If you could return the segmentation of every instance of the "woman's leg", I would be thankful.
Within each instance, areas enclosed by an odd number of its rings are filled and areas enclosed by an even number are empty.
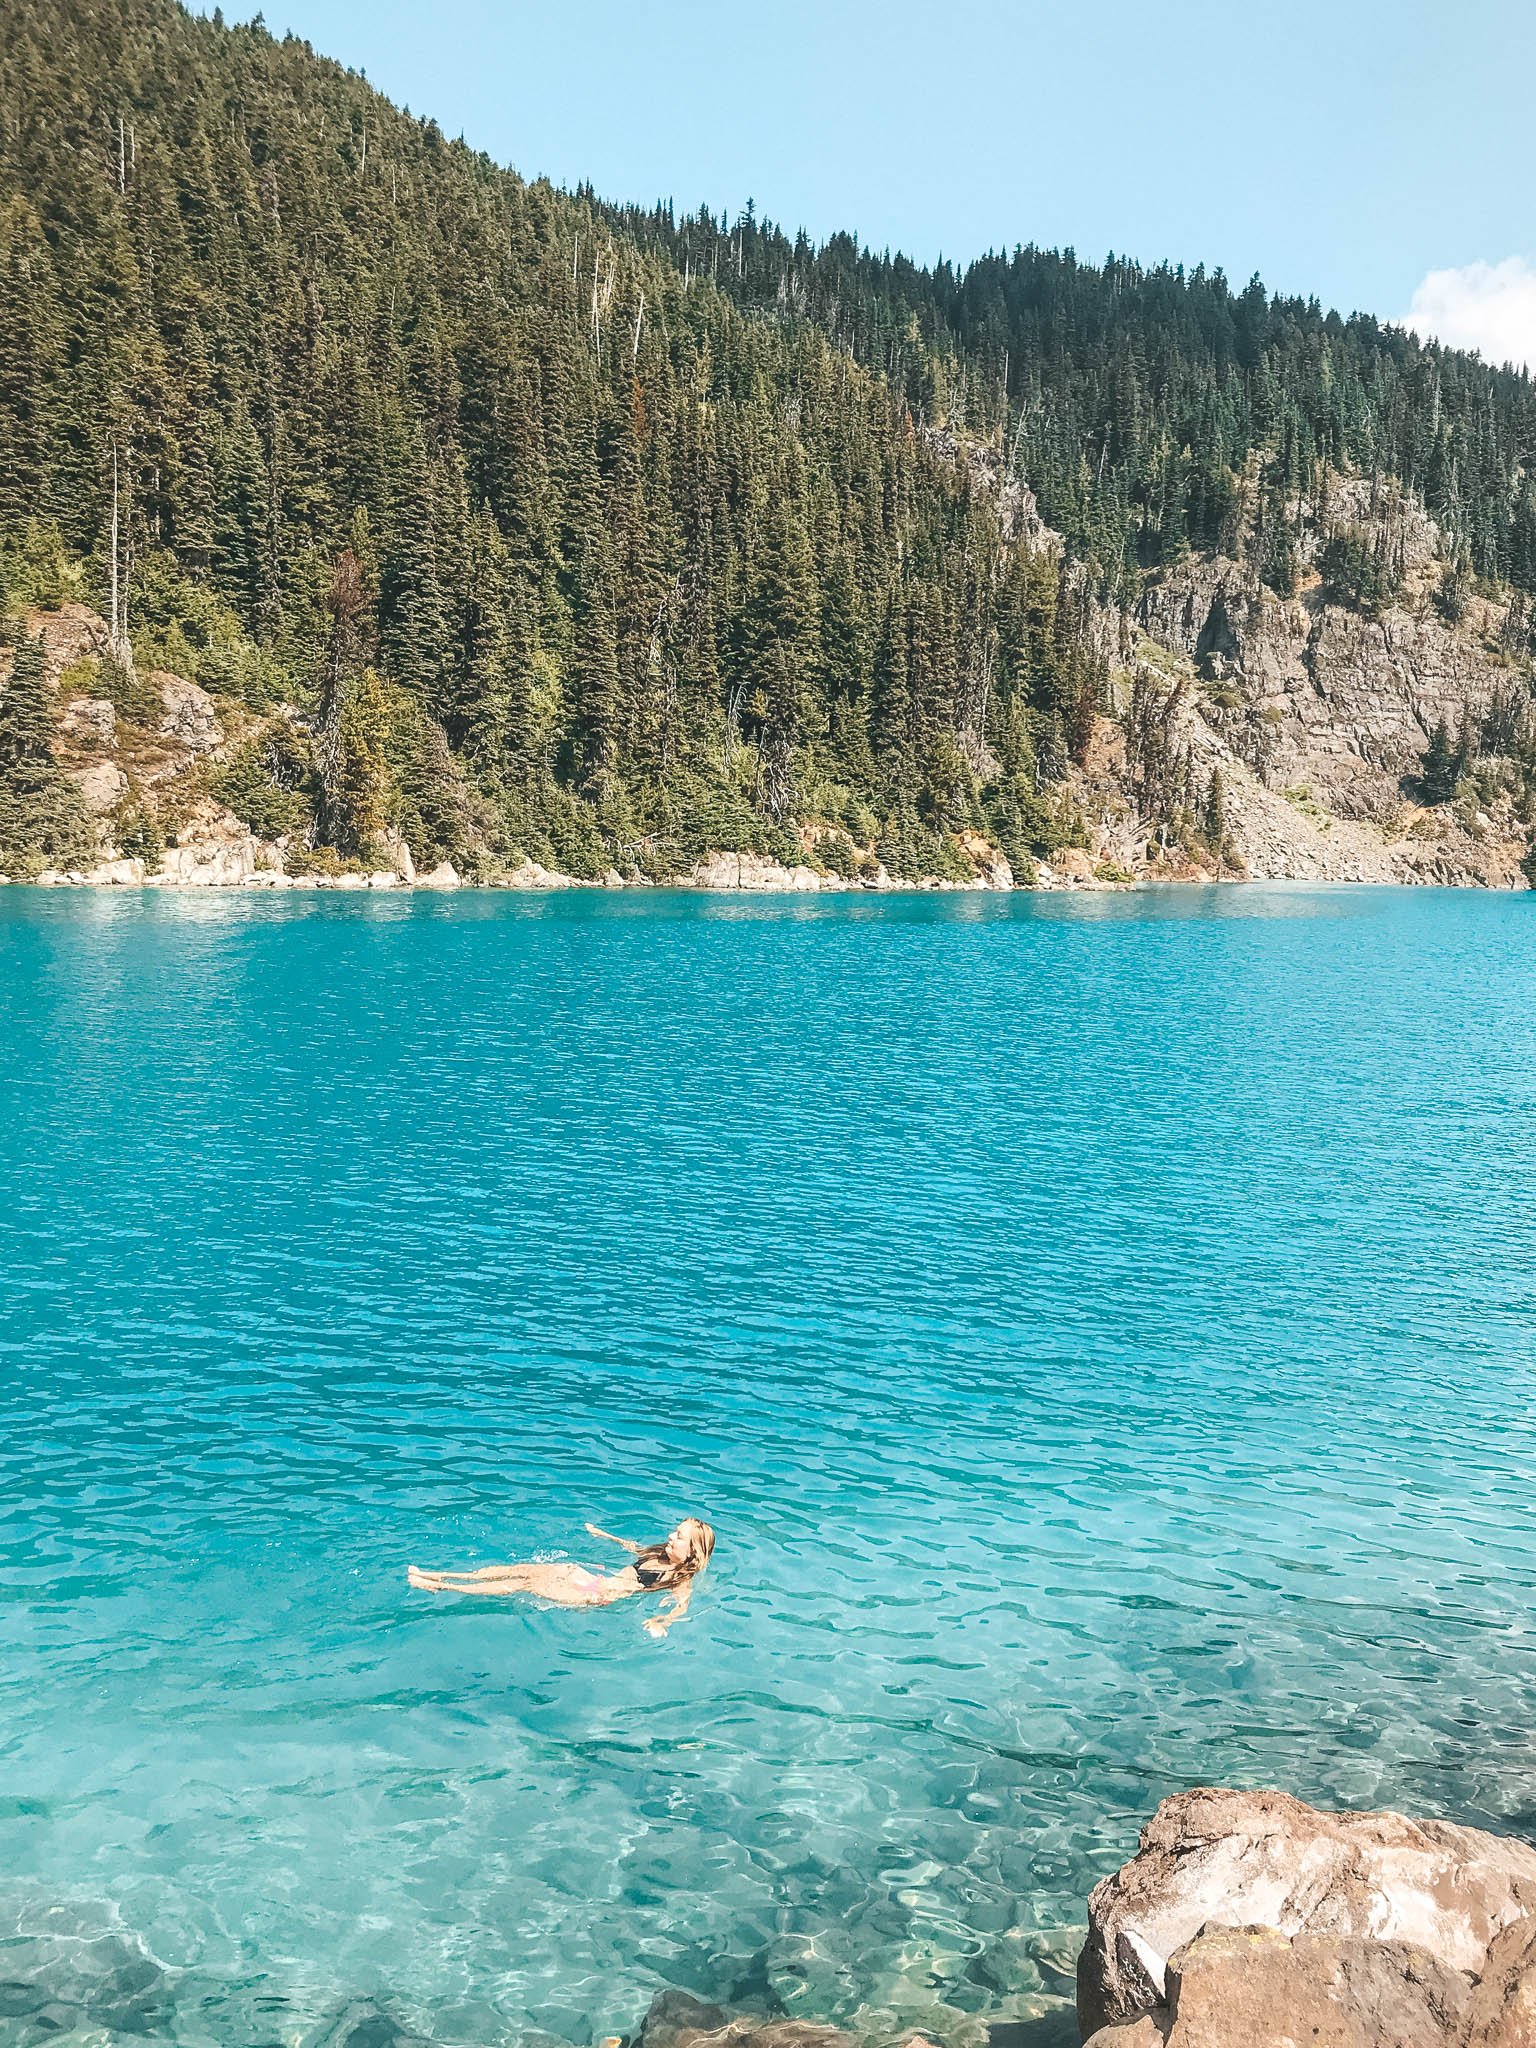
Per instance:
[[[436,1592],[498,1596],[526,1593],[566,1606],[608,1605],[613,1593],[599,1589],[601,1582],[579,1565],[568,1561],[489,1567],[470,1573],[425,1572],[414,1566],[408,1569],[409,1584],[414,1588]]]
[[[512,1565],[483,1568],[473,1572],[428,1572],[413,1566],[408,1569],[408,1582],[415,1588],[437,1592],[508,1594],[530,1589],[530,1580],[540,1571],[538,1566]]]

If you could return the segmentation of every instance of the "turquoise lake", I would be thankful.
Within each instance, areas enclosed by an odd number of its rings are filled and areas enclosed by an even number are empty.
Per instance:
[[[1087,1889],[1123,1859],[1158,1798],[1199,1781],[1280,1786],[1322,1803],[1389,1804],[1536,1835],[1536,898],[1444,891],[1233,887],[1068,897],[713,898],[664,893],[341,898],[0,890],[0,1613],[0,2042],[23,2047],[77,2025],[220,2048],[340,2037],[360,2012],[447,2043],[589,2042],[630,2031],[662,1985],[855,2023],[876,2040],[917,2024],[946,2044],[1060,2042]],[[566,1553],[606,1562],[584,1519],[646,1538],[696,1510],[720,1540],[687,1620],[657,1645],[637,1604],[589,1614],[408,1593],[404,1570]]]

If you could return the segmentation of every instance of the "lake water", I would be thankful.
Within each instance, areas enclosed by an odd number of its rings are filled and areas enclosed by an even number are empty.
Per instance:
[[[1059,2040],[1087,1889],[1123,1859],[1159,1797],[1195,1782],[1244,1783],[1536,1832],[1536,897],[1255,887],[1070,897],[714,898],[669,894],[334,898],[0,890],[0,1613],[0,2041],[87,2023],[195,2045],[335,2040],[376,2009],[442,2042],[589,2041],[630,2030],[660,1985],[962,2044]],[[585,1518],[644,1538],[693,1509],[720,1537],[688,1619],[656,1645],[637,1605],[587,1614],[408,1593],[404,1568],[602,1550],[580,1534]]]

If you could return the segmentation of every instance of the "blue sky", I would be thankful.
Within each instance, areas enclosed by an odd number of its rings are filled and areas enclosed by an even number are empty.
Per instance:
[[[266,22],[365,72],[380,89],[525,174],[592,183],[606,197],[739,207],[750,195],[763,214],[819,237],[846,226],[874,245],[961,258],[1021,241],[1222,267],[1239,283],[1258,270],[1271,286],[1434,326],[1449,339],[1536,362],[1536,188],[1530,148],[1536,17],[1533,0],[1292,0],[1283,5],[1211,0],[955,0],[943,7],[906,0],[782,0],[752,8],[663,0],[645,7],[590,0],[266,0]]]

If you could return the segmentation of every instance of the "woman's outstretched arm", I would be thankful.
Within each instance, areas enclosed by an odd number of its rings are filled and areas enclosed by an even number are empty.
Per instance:
[[[692,1588],[691,1583],[686,1582],[670,1594],[671,1604],[667,1609],[647,1619],[644,1624],[647,1633],[658,1638],[663,1637],[672,1624],[685,1614],[690,1603]]]
[[[588,1521],[584,1526],[587,1532],[596,1538],[614,1543],[632,1554],[638,1554],[641,1546],[633,1541],[609,1533]]]

